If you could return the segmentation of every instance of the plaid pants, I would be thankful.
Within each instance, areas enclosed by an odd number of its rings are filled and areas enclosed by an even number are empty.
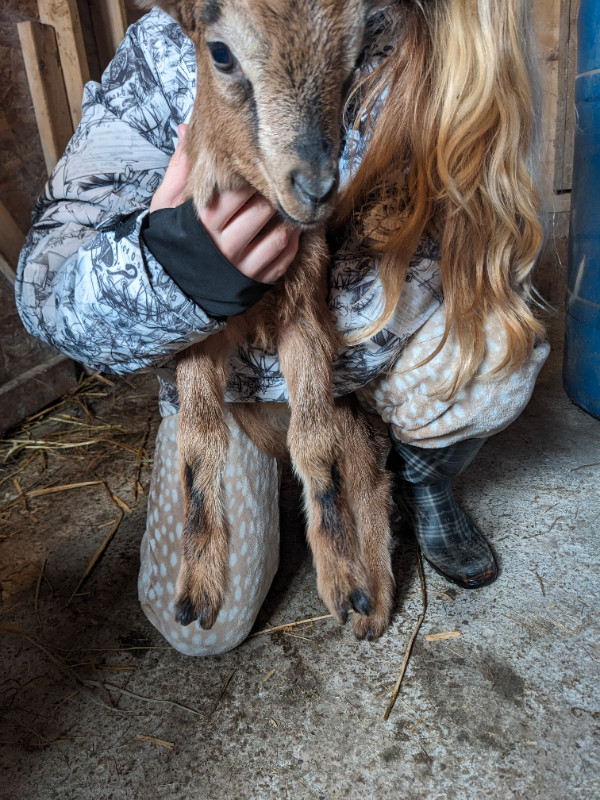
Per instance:
[[[452,574],[459,570],[471,568],[474,574],[490,567],[490,548],[469,518],[456,503],[451,492],[450,480],[469,466],[486,439],[474,439],[464,440],[443,448],[425,449],[401,443],[390,429],[390,436],[394,445],[388,460],[388,466],[397,478],[394,498],[403,516],[411,525],[425,558],[431,562],[443,572]]]

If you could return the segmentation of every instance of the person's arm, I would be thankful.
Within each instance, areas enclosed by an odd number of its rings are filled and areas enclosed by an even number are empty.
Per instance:
[[[153,195],[159,186],[171,156],[157,146],[168,147],[167,139],[155,133],[164,127],[159,120],[169,120],[170,108],[145,57],[148,51],[142,26],[131,27],[113,62],[103,75],[102,84],[89,83],[85,89],[81,123],[34,209],[33,223],[20,258],[16,287],[17,306],[26,329],[71,357],[91,367],[121,374],[154,364],[190,342],[216,331],[220,325],[185,295],[153,257],[141,246],[140,229]],[[143,106],[151,102],[151,115]]]
[[[82,121],[34,209],[33,224],[20,258],[16,288],[17,306],[27,330],[83,364],[108,372],[124,373],[159,364],[179,350],[221,328],[223,321],[197,302],[191,287],[183,286],[177,262],[168,269],[156,259],[142,238],[142,228],[150,229],[148,211],[151,201],[156,212],[174,205],[172,186],[165,173],[171,157],[174,124],[173,110],[153,61],[157,46],[167,39],[173,44],[173,21],[156,11],[131,28],[99,85],[91,83],[85,89]],[[265,247],[274,237],[263,234],[252,247],[244,241],[244,252],[232,253],[234,266],[252,280],[272,282],[292,260],[296,245],[287,235],[285,258],[271,256],[272,264],[265,260]],[[216,208],[205,211],[211,239],[228,259],[227,234],[233,221],[223,214],[223,202],[216,202]],[[255,199],[236,218],[256,220],[252,212]],[[186,179],[181,170],[169,170],[181,181]],[[203,260],[199,252],[198,271],[202,270]],[[278,233],[273,223],[267,234]]]

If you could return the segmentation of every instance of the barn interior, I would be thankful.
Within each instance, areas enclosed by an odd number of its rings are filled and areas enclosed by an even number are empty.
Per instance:
[[[456,495],[493,545],[502,571],[496,583],[475,591],[459,590],[422,563],[415,545],[398,514],[394,516],[395,606],[390,628],[376,643],[358,642],[329,616],[317,593],[314,569],[306,546],[297,483],[286,473],[282,483],[280,568],[250,637],[234,651],[202,660],[175,652],[148,622],[137,601],[137,577],[158,416],[156,378],[152,373],[117,377],[87,372],[23,332],[13,300],[14,269],[34,202],[78,121],[72,100],[82,76],[97,80],[125,31],[142,13],[132,3],[115,0],[4,0],[0,5],[0,301],[4,310],[0,326],[0,797],[14,800],[128,800],[138,798],[195,800],[352,799],[460,800],[485,795],[504,800],[590,800],[600,795],[598,672],[600,422],[573,402],[563,389],[562,372],[573,138],[577,0],[534,0],[533,7],[544,98],[544,211],[548,235],[535,282],[550,307],[543,315],[552,349],[529,405],[516,422],[488,441],[473,464],[455,483]],[[70,67],[60,53],[70,47]]]

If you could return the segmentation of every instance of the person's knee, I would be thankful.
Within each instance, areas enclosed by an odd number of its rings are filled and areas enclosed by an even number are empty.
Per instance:
[[[164,608],[155,591],[151,590],[146,597],[140,593],[141,606],[148,619],[174,649],[185,655],[199,657],[219,655],[235,648],[246,640],[252,629],[258,610],[250,608],[242,609],[238,608],[222,609],[213,628],[209,630],[202,630],[196,621],[187,626],[182,626],[176,622],[174,608],[171,602]]]
[[[203,636],[194,642],[194,634],[189,641],[185,636],[178,636],[170,641],[173,647],[183,654],[196,657],[217,656],[230,651],[241,645],[248,637],[251,631],[253,622],[247,624],[233,627],[219,633],[207,631],[202,631]]]

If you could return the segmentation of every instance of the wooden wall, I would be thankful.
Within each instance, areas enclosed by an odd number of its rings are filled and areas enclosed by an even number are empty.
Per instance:
[[[37,0],[0,0],[0,198],[22,230],[28,230],[31,209],[46,180],[44,160],[24,64],[17,26],[20,22],[38,19]],[[92,7],[89,2],[101,4],[105,0],[78,0],[77,4],[81,21],[91,78],[97,80],[111,56],[109,46],[101,32],[105,28],[92,25]],[[126,6],[129,23],[133,22],[142,13],[129,1]]]
[[[572,90],[574,59],[576,14],[578,6],[577,0],[532,0],[543,94],[543,118],[542,122],[543,140],[542,156],[543,196],[544,211],[553,216],[554,230],[559,235],[565,235],[568,228],[568,214],[570,207],[570,167],[572,163],[573,116],[572,109]],[[554,190],[560,186],[562,191],[558,193]],[[562,176],[556,176],[559,170]],[[566,177],[562,179],[563,171]]]

